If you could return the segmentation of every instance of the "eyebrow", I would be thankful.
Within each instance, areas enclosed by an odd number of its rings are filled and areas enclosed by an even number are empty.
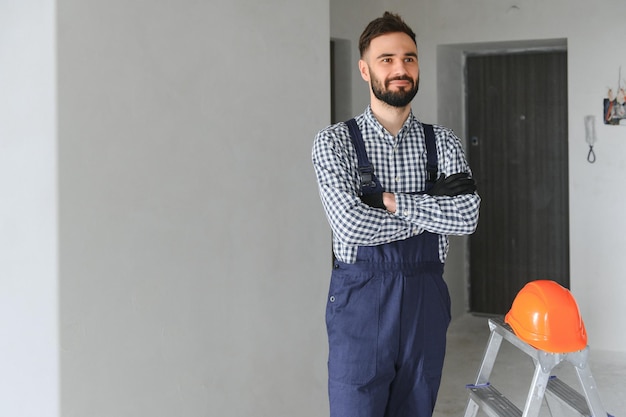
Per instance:
[[[377,56],[377,59],[383,58],[396,56],[397,54],[388,53],[384,53]],[[403,55],[405,57],[413,57],[417,58],[417,53],[412,52],[408,52]]]

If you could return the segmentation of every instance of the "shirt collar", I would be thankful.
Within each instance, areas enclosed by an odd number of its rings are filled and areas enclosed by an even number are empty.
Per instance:
[[[370,105],[369,104],[365,112],[365,117],[368,123],[375,129],[376,133],[383,134],[389,134],[385,128],[381,125],[374,115]],[[406,132],[410,131],[414,124],[420,123],[414,115],[411,108],[409,115],[407,119],[398,133],[397,137],[400,138],[404,136]]]

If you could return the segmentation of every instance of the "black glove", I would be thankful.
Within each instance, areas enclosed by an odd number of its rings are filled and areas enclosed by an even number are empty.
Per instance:
[[[382,192],[378,192],[380,193],[377,193],[361,195],[360,198],[362,202],[373,208],[378,208],[386,210],[386,208],[384,204],[383,203]]]
[[[470,194],[476,191],[476,187],[474,179],[470,178],[468,173],[457,173],[446,177],[443,173],[430,190],[425,193],[432,196],[456,196],[464,194]]]

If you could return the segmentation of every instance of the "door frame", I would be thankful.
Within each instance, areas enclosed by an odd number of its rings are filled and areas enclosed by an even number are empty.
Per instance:
[[[463,142],[464,148],[468,150],[466,107],[465,62],[467,55],[502,53],[503,54],[530,51],[542,51],[567,50],[567,39],[553,39],[529,40],[518,41],[458,44],[437,45],[437,117],[438,123],[454,130]],[[452,313],[453,319],[469,311],[470,260],[468,236],[450,236],[450,248],[446,264],[445,278],[449,288],[452,300]]]

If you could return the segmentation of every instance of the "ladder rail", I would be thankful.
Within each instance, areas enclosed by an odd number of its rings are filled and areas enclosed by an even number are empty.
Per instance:
[[[531,357],[535,357],[536,349],[526,343],[517,337],[513,332],[509,325],[504,322],[502,318],[489,318],[489,326],[492,332],[496,332],[502,336],[510,343]]]
[[[547,386],[551,371],[551,369],[546,372],[541,365],[537,361],[535,370],[523,411],[522,417],[534,417],[539,415],[539,414]]]
[[[475,381],[475,385],[482,385],[488,383],[503,339],[503,337],[500,333],[492,331],[489,338],[477,376]]]
[[[479,404],[472,398],[471,393],[466,406],[464,417],[475,417],[477,414],[480,408]]]
[[[587,364],[585,362],[581,367],[575,366],[576,371],[580,383],[584,392],[584,397],[585,397],[592,416],[595,417],[601,416],[603,417],[608,415],[601,402],[595,381]]]

